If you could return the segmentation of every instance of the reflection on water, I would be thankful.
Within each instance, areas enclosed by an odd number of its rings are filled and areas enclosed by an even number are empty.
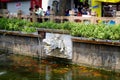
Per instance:
[[[6,73],[5,70],[4,72],[0,72],[0,75],[2,75]]]
[[[3,65],[2,61],[0,61],[0,80],[120,80],[120,79],[119,75],[111,72],[107,72],[98,70],[95,70],[81,66],[74,65],[68,64],[71,62],[68,60],[57,58],[50,57],[46,59],[42,59],[39,61],[38,62],[36,58],[27,57],[18,55],[12,55],[6,58],[9,60],[6,60],[6,64]]]

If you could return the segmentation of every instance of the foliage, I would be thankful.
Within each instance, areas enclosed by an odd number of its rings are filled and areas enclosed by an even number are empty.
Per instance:
[[[25,26],[22,30],[22,32],[31,33],[31,32],[35,32],[36,30],[36,28],[35,27],[31,27]]]
[[[78,24],[74,23],[73,26],[75,27],[72,27],[71,31],[71,35],[76,36],[83,37],[92,38],[103,39],[118,40],[120,39],[120,25],[112,25],[98,24],[84,24],[76,23]]]
[[[118,40],[120,40],[120,25],[110,25],[101,23],[97,24],[89,24],[83,23],[69,22],[59,23],[59,24],[54,22],[48,21],[49,22],[44,22],[40,23],[36,22],[35,23],[23,20],[16,19],[12,19],[0,18],[0,29],[5,30],[19,31],[28,32],[26,33],[36,32],[36,28],[43,28],[50,29],[54,29],[69,30],[71,35],[74,36],[83,37],[100,39]]]

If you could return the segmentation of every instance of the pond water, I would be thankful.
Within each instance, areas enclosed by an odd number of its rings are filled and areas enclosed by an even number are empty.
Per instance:
[[[116,73],[110,72],[102,71],[88,68],[86,67],[69,64],[72,62],[69,60],[68,60],[60,58],[51,57],[44,59],[38,59],[33,57],[29,57],[17,55],[12,55],[10,56],[4,57],[4,59],[0,59],[0,80],[120,80],[119,74],[114,74]]]

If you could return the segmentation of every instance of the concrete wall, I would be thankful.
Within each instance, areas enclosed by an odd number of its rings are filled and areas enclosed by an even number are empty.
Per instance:
[[[85,42],[85,40],[79,41],[82,39],[77,37],[73,40],[73,36],[72,38],[72,59],[73,63],[81,65],[83,65],[91,67],[95,67],[101,69],[109,70],[113,70],[117,72],[120,72],[120,42],[104,42],[92,40],[91,41],[89,40]],[[19,53],[21,54],[35,56],[39,54],[39,55],[44,56],[45,52],[42,50],[44,50],[42,40],[44,40],[40,38],[40,35],[33,35],[17,33],[7,32],[1,32],[0,30],[0,49],[2,49],[8,51],[10,53]],[[47,32],[48,30],[47,31],[43,30],[40,30]],[[67,42],[67,40],[64,41]],[[54,31],[53,29],[52,31]]]
[[[73,59],[72,59],[74,63],[82,65],[94,67],[108,70],[112,70],[119,71],[120,73],[120,46],[109,45],[99,44],[85,43],[86,42],[73,41]]]
[[[27,14],[28,15],[29,14],[30,2],[31,1],[19,1],[21,2],[15,1],[17,2],[11,2],[7,3],[7,8],[11,15],[12,14],[17,15],[15,14],[19,11],[17,10],[22,10],[22,13],[26,15]],[[20,6],[19,4],[20,2]],[[18,6],[17,7],[17,5],[18,5]]]
[[[37,56],[43,56],[41,48],[42,47],[41,38],[38,36],[39,37],[35,36],[29,36],[31,35],[27,36],[25,35],[27,34],[23,35],[25,34],[20,35],[22,34],[13,34],[15,33],[12,34],[0,33],[0,49],[8,52],[9,53],[14,53],[26,55]]]
[[[47,1],[42,0],[42,7],[44,11],[47,11],[47,6],[50,6],[52,9],[52,2],[55,0],[45,0]]]

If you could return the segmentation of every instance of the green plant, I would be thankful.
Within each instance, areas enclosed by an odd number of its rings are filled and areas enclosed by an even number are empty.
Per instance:
[[[31,22],[23,20],[13,19],[0,18],[0,29],[5,30],[20,31],[22,31],[28,33],[35,32],[36,30],[36,28],[41,28],[52,29],[56,29],[67,30],[71,32],[69,33],[73,36],[83,37],[90,38],[105,39],[116,40],[120,40],[120,25],[109,25],[101,23],[97,24],[92,24],[88,23],[90,24],[82,23],[70,22],[58,23],[60,24],[53,22],[50,21],[46,22],[39,23],[37,22]]]
[[[22,33],[23,32],[29,33],[36,32],[36,28],[34,27],[30,27],[26,26],[22,29]]]

